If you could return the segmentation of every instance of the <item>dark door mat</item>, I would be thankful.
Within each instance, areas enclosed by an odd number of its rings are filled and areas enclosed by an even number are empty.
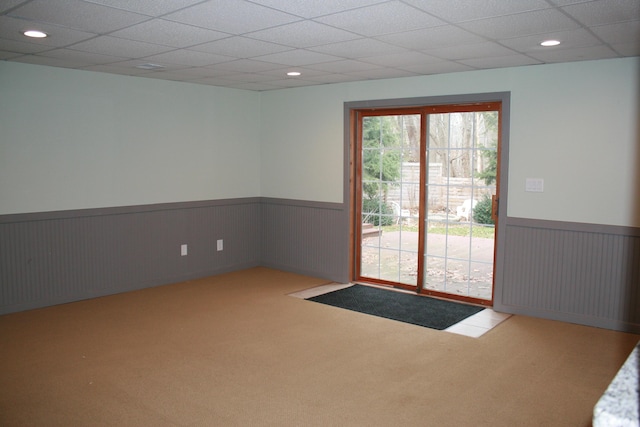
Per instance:
[[[309,298],[308,300],[372,315],[439,330],[443,330],[484,309],[483,307],[442,300],[418,295],[414,295],[362,285],[354,285],[350,287]]]

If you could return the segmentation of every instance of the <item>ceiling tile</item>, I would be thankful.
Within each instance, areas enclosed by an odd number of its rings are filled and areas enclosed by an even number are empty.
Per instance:
[[[305,20],[251,33],[246,36],[252,38],[298,48],[302,48],[316,46],[324,44],[345,41],[359,38],[360,36],[353,33],[315,22],[311,21]]]
[[[95,53],[130,58],[143,57],[156,54],[170,50],[172,49],[165,46],[129,40],[108,36],[102,36],[79,43],[72,46],[73,50],[78,50]]]
[[[92,53],[69,49],[57,49],[45,52],[38,55],[53,58],[64,59],[79,63],[83,63],[88,66],[94,64],[104,64],[123,61],[127,58]]]
[[[514,51],[497,43],[491,42],[484,42],[482,43],[467,44],[456,46],[455,49],[446,48],[428,49],[424,50],[424,53],[436,57],[449,60],[472,59],[486,57],[508,56],[514,54]]]
[[[236,60],[218,64],[215,65],[215,68],[219,70],[225,70],[237,72],[260,72],[273,70],[280,69],[285,65],[255,60],[245,59],[240,59]]]
[[[496,39],[504,39],[514,37],[520,37],[535,34],[542,34],[578,28],[580,25],[559,11],[552,9],[537,11],[474,21],[459,24],[462,28],[485,37]]]
[[[602,25],[629,21],[633,19],[637,20],[640,19],[640,1],[636,0],[608,0],[605,2],[599,2],[595,1],[586,3],[580,3],[564,7],[561,9],[585,25]]]
[[[372,70],[351,72],[350,71],[349,75],[357,76],[360,80],[383,79],[395,78],[410,77],[417,75],[414,73],[402,70],[396,70],[389,68],[380,68]]]
[[[67,68],[79,68],[83,67],[88,64],[85,62],[74,61],[66,59],[54,58],[36,55],[26,55],[13,59],[13,61],[17,62],[48,66],[54,67]]]
[[[312,18],[342,12],[348,10],[371,5],[377,3],[381,3],[389,0],[333,0],[311,1],[294,1],[272,0],[252,0],[253,2],[305,18]]]
[[[121,66],[119,62],[114,64],[92,65],[93,66],[82,67],[83,70],[101,72],[112,74],[128,75],[133,76],[139,76],[151,73],[153,71],[136,68],[133,66]]]
[[[218,86],[228,86],[238,83],[221,77],[215,76],[217,77],[208,77],[191,80],[192,83],[211,85]]]
[[[546,0],[548,1],[552,4],[558,6],[562,6],[571,4],[580,3],[587,1],[594,1],[592,0]]]
[[[612,58],[616,57],[616,53],[610,48],[603,45],[598,46],[570,49],[547,50],[528,54],[532,57],[546,63],[574,61],[588,60],[596,58]]]
[[[473,70],[474,68],[457,62],[449,61],[440,61],[438,62],[431,62],[419,65],[417,65],[402,67],[403,70],[410,71],[422,75],[438,74],[445,73],[467,71]]]
[[[399,67],[423,64],[434,60],[438,61],[438,59],[419,52],[410,51],[403,52],[385,55],[367,57],[360,59],[364,62],[370,63],[386,67]]]
[[[311,80],[295,79],[289,78],[291,79],[287,79],[279,80],[268,82],[269,85],[273,85],[282,88],[304,87],[307,86],[319,85],[321,83]]]
[[[377,37],[377,39],[412,50],[423,50],[440,47],[454,47],[463,44],[480,43],[486,40],[484,38],[452,25],[443,26],[388,35]]]
[[[238,84],[231,86],[237,89],[249,90],[254,91],[264,91],[268,90],[281,89],[281,86],[276,86],[272,84],[268,83],[245,83],[243,84]]]
[[[6,51],[0,50],[0,60],[6,60],[14,58],[16,58],[23,55],[24,54],[19,53]]]
[[[78,0],[34,0],[9,12],[9,16],[81,30],[96,33],[107,33],[147,20],[147,16],[115,9]]]
[[[296,78],[302,78],[307,80],[322,76],[329,74],[329,73],[324,71],[312,69],[307,67],[287,67],[285,68],[280,68],[272,70],[266,70],[261,72],[261,74],[267,75],[273,78],[281,79],[284,77],[291,78],[286,73],[290,71],[297,71],[301,72],[301,76]]]
[[[339,60],[343,58],[302,49],[294,50],[257,57],[255,59],[262,61],[280,64],[287,66],[301,66]]]
[[[202,0],[117,0],[83,0],[88,2],[139,13],[149,16],[159,16],[182,9],[189,6],[202,2]]]
[[[52,25],[39,23],[35,24],[28,20],[13,18],[6,16],[0,16],[0,38],[33,43],[38,44],[55,47],[61,47],[76,43],[96,36],[97,34]],[[49,37],[38,39],[28,38],[22,33],[29,29],[36,29],[43,31],[49,35]]]
[[[611,46],[615,51],[624,56],[640,56],[640,40],[632,43],[628,43],[612,44]]]
[[[539,35],[531,35],[523,37],[519,37],[500,40],[500,43],[508,47],[521,53],[525,53],[542,51],[550,49],[565,48],[569,48],[591,46],[602,44],[601,41],[590,32],[582,28],[572,30],[547,33],[542,37]],[[539,44],[546,39],[552,39],[561,41],[561,45],[554,47],[544,47]]]
[[[3,0],[0,4],[0,13],[6,12],[7,11],[23,3],[25,3],[30,0]]]
[[[366,36],[376,36],[423,28],[436,26],[445,24],[444,22],[430,15],[398,1],[393,1],[335,14],[315,19],[320,22],[360,34]]]
[[[272,81],[276,79],[274,76],[256,73],[234,73],[225,76],[224,79],[232,81],[238,81],[249,82],[253,83],[258,82]]]
[[[220,64],[216,64],[212,66],[192,67],[187,67],[168,64],[170,69],[171,66],[178,68],[180,73],[192,80],[197,79],[215,77],[224,77],[225,75],[234,74],[236,71],[225,70],[217,68]]]
[[[242,0],[217,0],[189,7],[183,10],[164,16],[165,19],[198,26],[231,34],[238,35],[259,30],[300,20],[298,17]]]
[[[484,0],[480,1],[458,0],[404,0],[405,2],[431,14],[448,22],[455,23],[486,18],[490,17],[501,16],[541,9],[549,8],[551,6],[544,0]]]
[[[342,60],[333,62],[311,65],[307,68],[328,72],[326,71],[341,73],[345,73],[361,71],[366,70],[373,70],[381,68],[381,66],[374,64],[353,60]]]
[[[169,63],[170,64],[177,64],[187,66],[206,66],[233,60],[234,58],[223,55],[219,55],[202,52],[197,52],[185,50],[176,50],[174,51],[168,52],[156,55],[148,56],[144,59],[151,62],[161,64]]]
[[[161,70],[159,71],[153,71],[147,74],[143,74],[145,78],[154,78],[163,80],[180,81],[188,81],[194,78],[190,76],[183,74],[178,71],[171,71]]]
[[[331,74],[326,74],[318,76],[313,76],[308,79],[322,84],[339,83],[350,82],[362,80],[362,77],[354,75],[347,74],[333,73],[329,73]]]
[[[187,47],[228,37],[228,34],[165,20],[159,19],[153,19],[112,33],[109,35],[121,38],[164,45],[179,48]]]
[[[628,22],[592,27],[591,30],[606,43],[612,44],[629,43],[638,43],[640,40],[640,21],[638,20]]]
[[[129,60],[121,61],[108,64],[112,66],[142,71],[142,73],[147,73],[157,71],[152,69],[139,68],[139,66],[146,64],[150,64],[161,65],[163,71],[170,71],[181,70],[189,67],[184,65],[166,63],[162,64],[158,64],[148,59],[131,59]],[[140,72],[136,71],[136,74],[140,74]]]
[[[43,52],[48,50],[52,50],[52,47],[41,44],[24,42],[10,40],[4,39],[0,39],[0,50],[19,53],[28,54]]]
[[[204,52],[214,53],[241,58],[246,58],[285,51],[294,49],[293,48],[276,44],[248,38],[241,36],[232,36],[227,38],[203,44],[189,48],[192,50]]]
[[[153,72],[135,67],[144,63],[158,63],[166,68],[153,74],[154,78],[259,90],[361,80],[444,73],[478,69],[510,67],[550,62],[566,62],[640,55],[640,0],[229,0],[0,0],[0,60],[17,61],[127,75],[145,75]],[[51,36],[44,39],[26,39],[21,34],[22,26],[35,24]],[[563,43],[554,49],[542,48],[538,43],[547,38],[557,38]],[[292,69],[303,71],[303,77],[291,79],[282,76]]]
[[[522,66],[541,64],[543,62],[524,55],[508,55],[510,56],[490,57],[484,57],[457,61],[463,64],[467,65],[476,69],[487,69]]]
[[[359,39],[350,41],[332,44],[310,48],[309,50],[320,52],[336,56],[348,58],[362,58],[370,56],[376,56],[397,53],[404,51],[406,49],[373,39]]]

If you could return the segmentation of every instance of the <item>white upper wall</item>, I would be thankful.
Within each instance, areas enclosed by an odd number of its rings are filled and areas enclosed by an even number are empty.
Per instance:
[[[640,57],[631,58],[512,68],[399,79],[337,84],[266,92],[262,93],[262,196],[332,202],[343,202],[344,102],[491,92],[511,92],[511,127],[509,147],[508,215],[514,217],[640,227]],[[526,178],[544,178],[544,193],[524,192]]]
[[[56,68],[0,61],[0,214],[35,212],[260,196],[260,94],[255,92]]]
[[[343,202],[344,102],[489,92],[511,92],[511,121],[508,187],[508,216],[517,217],[640,227],[640,58],[631,58],[491,70],[420,77],[316,86],[261,93],[0,61],[0,214],[20,213],[260,196],[338,203]],[[544,178],[544,193],[526,193],[523,186],[526,178]]]

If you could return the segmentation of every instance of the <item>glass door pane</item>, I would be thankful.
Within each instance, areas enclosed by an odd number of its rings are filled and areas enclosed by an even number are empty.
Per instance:
[[[427,162],[424,217],[423,290],[485,300],[492,300],[494,243],[495,231],[492,216],[492,195],[496,195],[498,130],[498,111],[484,111],[480,112],[458,112],[431,114],[427,115],[428,131],[426,153]]]
[[[362,241],[360,255],[360,277],[386,283],[398,283],[406,285],[417,286],[418,254],[418,235],[420,196],[420,113],[406,115],[383,115],[363,116],[362,123],[361,185]]]

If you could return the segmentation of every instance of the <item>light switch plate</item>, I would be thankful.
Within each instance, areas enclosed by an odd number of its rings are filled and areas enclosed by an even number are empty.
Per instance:
[[[544,190],[544,180],[541,178],[526,178],[525,187],[525,191],[530,192],[543,192]]]

